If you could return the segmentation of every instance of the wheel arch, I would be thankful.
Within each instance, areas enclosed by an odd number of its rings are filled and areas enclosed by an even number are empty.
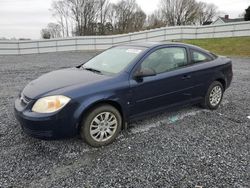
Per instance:
[[[223,78],[218,78],[214,81],[217,81],[221,83],[225,92],[226,89],[226,80]]]
[[[78,132],[81,126],[81,123],[84,118],[85,113],[86,114],[94,108],[98,106],[107,104],[112,106],[118,110],[121,115],[122,119],[122,129],[124,129],[126,125],[125,126],[126,122],[126,117],[123,109],[121,104],[117,101],[107,99],[103,100],[99,100],[92,103],[85,107],[82,111],[78,120],[78,124],[77,122],[78,128],[77,126]]]

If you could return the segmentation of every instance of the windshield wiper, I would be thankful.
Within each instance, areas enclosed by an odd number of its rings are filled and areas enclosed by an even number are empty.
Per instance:
[[[100,74],[102,74],[102,72],[96,69],[86,67],[82,67],[82,69],[86,70]]]

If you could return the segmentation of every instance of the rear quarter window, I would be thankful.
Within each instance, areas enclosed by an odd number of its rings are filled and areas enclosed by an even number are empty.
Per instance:
[[[197,50],[191,49],[191,57],[192,63],[208,62],[213,60],[213,58],[209,55],[203,52]]]

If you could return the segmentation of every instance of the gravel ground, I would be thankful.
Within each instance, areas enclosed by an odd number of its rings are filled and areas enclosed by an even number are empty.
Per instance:
[[[214,111],[204,110],[198,107],[190,107],[160,114],[143,120],[130,123],[128,131],[123,131],[116,141],[111,145],[98,149],[89,147],[78,138],[56,141],[43,141],[29,137],[23,133],[13,115],[13,102],[18,93],[28,82],[44,73],[60,68],[78,65],[80,61],[85,61],[96,53],[93,52],[66,52],[35,55],[9,56],[0,56],[0,146],[1,150],[0,157],[0,187],[136,187],[240,187],[250,187],[250,173],[249,156],[250,144],[249,140],[250,126],[250,119],[246,118],[250,115],[250,59],[244,58],[233,58],[234,78],[230,89],[226,91],[222,104],[218,110]]]

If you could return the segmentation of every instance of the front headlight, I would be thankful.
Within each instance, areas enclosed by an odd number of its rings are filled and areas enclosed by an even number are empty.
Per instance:
[[[55,95],[57,96],[50,96],[41,98],[36,101],[32,108],[33,113],[34,112],[43,113],[50,113],[55,112],[63,108],[70,100],[71,99],[65,96],[59,95]]]

